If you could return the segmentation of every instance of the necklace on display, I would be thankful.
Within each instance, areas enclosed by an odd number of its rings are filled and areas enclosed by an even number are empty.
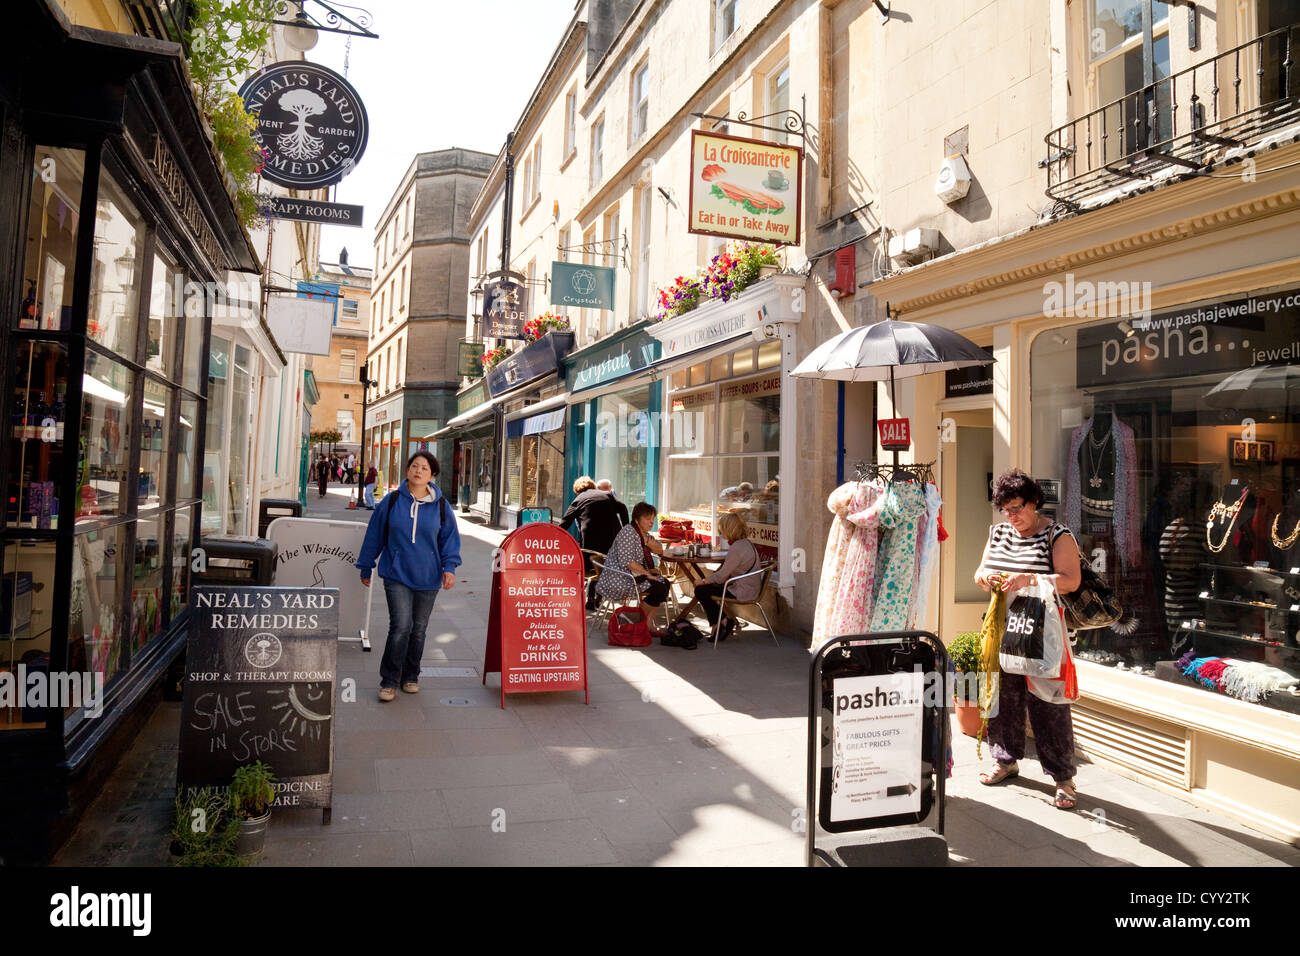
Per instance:
[[[1101,475],[1101,464],[1104,459],[1104,450],[1110,438],[1112,432],[1108,431],[1100,443],[1096,442],[1090,430],[1088,436],[1089,442],[1088,461],[1090,468],[1089,486],[1095,490],[1103,486],[1103,479]],[[1093,451],[1097,453],[1094,457]]]
[[[1212,506],[1206,525],[1206,534],[1207,544],[1210,550],[1215,553],[1221,552],[1226,546],[1230,537],[1238,515],[1249,492],[1249,487],[1246,487],[1237,501],[1232,505],[1226,505],[1221,499]],[[1216,545],[1212,538],[1212,531],[1216,522],[1221,518],[1227,518],[1228,522],[1220,542]]]
[[[1300,535],[1300,520],[1298,520],[1290,535],[1284,539],[1280,539],[1278,535],[1278,523],[1281,515],[1276,515],[1273,521],[1271,531],[1271,538],[1274,545],[1280,550],[1288,550],[1293,546]]]

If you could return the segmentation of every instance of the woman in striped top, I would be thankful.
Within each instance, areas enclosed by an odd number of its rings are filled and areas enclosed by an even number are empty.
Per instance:
[[[1035,584],[1042,577],[1052,577],[1059,593],[1070,593],[1081,585],[1080,552],[1069,530],[1037,512],[1045,497],[1039,484],[1021,470],[1015,468],[999,477],[994,487],[994,503],[1008,520],[992,527],[975,581],[982,589],[1010,592]],[[1069,705],[1048,703],[1029,693],[1024,675],[1001,674],[998,710],[988,721],[988,741],[997,765],[979,776],[982,784],[995,785],[1019,774],[1017,760],[1024,755],[1026,708],[1032,729],[1041,766],[1056,782],[1055,806],[1062,809],[1074,809],[1077,797],[1073,779],[1075,768],[1074,742]]]

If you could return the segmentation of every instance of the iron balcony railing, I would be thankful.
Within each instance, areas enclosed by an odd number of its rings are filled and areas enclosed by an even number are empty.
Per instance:
[[[1254,145],[1267,135],[1300,120],[1300,83],[1296,75],[1296,44],[1300,37],[1300,22],[1266,34],[1131,93],[1058,128],[1046,136],[1047,157],[1038,165],[1048,170],[1047,196],[1071,206],[1077,206],[1086,198],[1111,189],[1128,180],[1144,179],[1171,166],[1193,171],[1201,168],[1227,148]]]

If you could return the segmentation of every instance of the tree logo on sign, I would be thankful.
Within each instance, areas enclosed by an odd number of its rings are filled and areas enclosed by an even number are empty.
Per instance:
[[[258,633],[249,638],[244,647],[244,655],[246,659],[252,666],[264,669],[274,666],[281,658],[283,649],[280,641],[275,635],[268,633]]]

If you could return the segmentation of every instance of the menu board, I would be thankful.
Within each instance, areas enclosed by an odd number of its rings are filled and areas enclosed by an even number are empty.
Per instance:
[[[195,586],[192,590],[193,617],[187,647],[178,775],[178,788],[228,786],[237,767],[260,760],[269,765],[276,779],[276,807],[326,808],[331,806],[339,593],[333,588]]]
[[[522,526],[507,536],[496,554],[484,675],[493,670],[501,673],[502,707],[506,694],[587,689],[584,566],[580,550],[571,536],[553,525],[537,523]]]

